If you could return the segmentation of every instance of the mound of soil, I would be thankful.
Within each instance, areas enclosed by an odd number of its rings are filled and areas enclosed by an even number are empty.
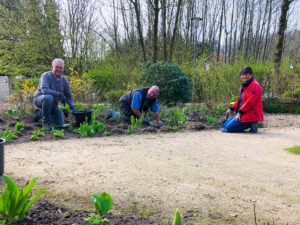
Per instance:
[[[46,200],[40,199],[31,207],[27,213],[27,218],[21,222],[17,222],[13,224],[20,225],[45,225],[49,224],[54,225],[73,225],[86,224],[88,223],[82,220],[83,217],[87,217],[92,212],[84,211],[76,211],[62,205],[57,205],[50,202]],[[159,222],[146,218],[140,216],[126,215],[127,214],[121,215],[116,215],[109,213],[102,217],[109,219],[109,225],[117,225],[124,224],[128,225],[153,224],[158,224]]]

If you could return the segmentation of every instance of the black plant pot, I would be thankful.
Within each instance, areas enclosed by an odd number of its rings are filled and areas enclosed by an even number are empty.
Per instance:
[[[77,111],[72,114],[75,116],[76,126],[77,127],[81,126],[79,125],[85,122],[86,120],[89,124],[90,123],[93,111]]]
[[[2,176],[4,172],[4,143],[6,142],[5,139],[1,139],[0,137],[0,176]]]

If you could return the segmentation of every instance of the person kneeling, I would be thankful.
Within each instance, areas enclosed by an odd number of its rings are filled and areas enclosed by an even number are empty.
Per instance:
[[[250,132],[256,133],[258,129],[258,121],[263,121],[262,93],[262,89],[259,83],[254,79],[252,69],[248,66],[241,68],[240,73],[241,78],[243,81],[240,91],[238,99],[226,113],[227,119],[232,112],[236,112],[236,114],[232,116],[223,123],[221,130],[224,132],[241,132],[245,130],[250,128]]]

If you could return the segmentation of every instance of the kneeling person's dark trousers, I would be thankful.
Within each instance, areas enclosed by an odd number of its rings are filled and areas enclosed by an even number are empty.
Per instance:
[[[56,125],[63,125],[64,123],[62,113],[58,106],[54,104],[54,97],[51,95],[43,95],[36,97],[34,100],[34,105],[42,110],[42,116],[43,126],[50,126],[53,121]]]

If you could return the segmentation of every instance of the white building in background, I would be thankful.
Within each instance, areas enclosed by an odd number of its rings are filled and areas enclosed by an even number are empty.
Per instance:
[[[7,95],[10,95],[12,90],[12,79],[8,76],[4,76],[0,75],[0,101],[7,101]]]

